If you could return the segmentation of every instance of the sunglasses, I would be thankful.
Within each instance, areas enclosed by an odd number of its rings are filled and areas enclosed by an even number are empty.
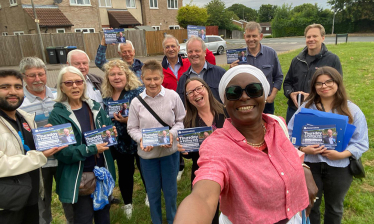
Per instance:
[[[231,101],[240,99],[243,93],[244,90],[249,97],[252,98],[257,98],[262,96],[263,94],[263,87],[261,83],[250,83],[243,89],[239,86],[230,86],[225,89],[226,98]]]
[[[68,81],[62,82],[66,85],[65,86],[69,87],[73,86],[74,82],[76,85],[77,86],[78,86],[82,85],[84,81],[82,80],[78,80],[74,81]]]

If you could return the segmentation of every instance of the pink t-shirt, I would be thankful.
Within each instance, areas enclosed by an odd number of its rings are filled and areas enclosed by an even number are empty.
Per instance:
[[[211,180],[220,184],[221,188],[221,199],[220,210],[229,218],[232,223],[275,223],[286,218],[289,219],[308,206],[309,202],[303,167],[296,149],[285,135],[283,130],[275,120],[263,114],[263,118],[267,124],[267,128],[265,139],[268,149],[268,154],[265,153],[248,145],[245,138],[231,123],[231,119],[226,120],[222,129],[218,129],[208,138],[203,143],[199,151],[200,157],[198,161],[199,169],[195,172],[196,176],[193,184],[201,180]]]

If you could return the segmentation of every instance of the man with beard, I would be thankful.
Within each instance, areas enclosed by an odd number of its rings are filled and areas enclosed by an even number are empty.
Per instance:
[[[24,80],[26,84],[23,88],[24,96],[24,100],[20,108],[21,109],[31,114],[35,114],[35,120],[38,127],[42,127],[47,124],[49,115],[52,110],[55,103],[54,99],[57,97],[57,91],[46,86],[47,80],[46,70],[47,69],[44,63],[40,58],[34,57],[27,57],[22,59],[19,66],[19,70],[23,75]],[[43,224],[52,222],[51,206],[53,178],[56,178],[56,174],[58,162],[53,156],[48,158],[47,164],[42,167],[43,182],[45,191],[44,200],[40,198],[38,203],[39,207],[40,223]]]
[[[34,121],[35,116],[24,111],[18,109],[24,100],[23,85],[22,75],[18,72],[14,70],[2,70],[0,73],[0,160],[0,178],[12,177],[24,174],[30,177],[31,184],[32,188],[29,196],[25,196],[27,201],[20,210],[12,210],[6,206],[0,209],[0,217],[1,223],[10,224],[28,223],[37,224],[39,223],[38,203],[40,182],[40,172],[39,168],[46,164],[48,158],[66,146],[58,148],[56,147],[42,152],[36,151],[31,129],[37,128]],[[5,200],[8,197],[13,197],[5,192],[1,190],[0,195],[1,200]]]

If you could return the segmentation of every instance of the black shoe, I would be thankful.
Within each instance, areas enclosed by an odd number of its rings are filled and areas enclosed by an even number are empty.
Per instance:
[[[111,201],[111,204],[120,204],[121,201],[118,199],[114,197],[113,197]]]

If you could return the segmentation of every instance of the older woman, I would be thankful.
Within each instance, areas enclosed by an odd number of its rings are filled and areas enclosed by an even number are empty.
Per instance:
[[[125,204],[124,209],[127,218],[131,218],[133,208],[132,203],[133,188],[134,180],[133,176],[135,170],[134,161],[135,159],[140,171],[140,166],[139,157],[137,154],[137,143],[131,139],[127,132],[127,127],[128,117],[124,117],[124,112],[114,113],[114,125],[116,126],[118,133],[118,144],[113,147],[112,154],[117,161],[119,179],[118,181],[121,194]],[[144,90],[141,83],[133,72],[128,67],[127,63],[121,60],[112,60],[104,65],[105,73],[104,82],[102,86],[103,101],[105,110],[108,111],[108,101],[126,100],[131,101]],[[128,110],[128,108],[123,108],[122,110]]]
[[[222,129],[218,129],[205,140],[200,149],[199,168],[196,172],[193,191],[181,204],[177,214],[175,223],[210,223],[213,216],[220,196],[221,200],[220,209],[222,212],[219,223],[285,223],[300,211],[308,207],[308,194],[304,172],[308,174],[307,183],[312,175],[307,168],[303,169],[298,153],[286,136],[277,121],[263,113],[266,98],[270,87],[264,74],[258,69],[249,65],[239,65],[226,72],[219,85],[219,94],[231,119],[226,119]],[[315,196],[311,195],[312,203]]]
[[[311,80],[311,91],[305,103],[299,108],[295,114],[298,114],[302,108],[306,108],[344,115],[348,116],[350,124],[353,124],[356,128],[349,142],[347,147],[342,153],[335,150],[328,150],[322,145],[312,145],[304,147],[298,149],[306,154],[305,161],[310,167],[319,190],[317,197],[321,198],[324,193],[325,206],[324,219],[324,223],[341,223],[343,212],[343,204],[345,196],[352,182],[353,177],[349,168],[349,157],[353,156],[354,158],[358,159],[369,149],[368,132],[365,116],[357,105],[349,101],[344,87],[342,77],[336,69],[331,67],[325,66],[316,70]],[[311,223],[315,224],[320,223],[320,206],[321,202],[319,199],[315,204],[310,215]],[[287,126],[292,133],[294,124],[294,115]]]
[[[146,108],[139,100],[138,98],[134,98],[131,103],[127,127],[129,135],[138,143],[138,154],[140,157],[140,162],[146,186],[150,207],[152,220],[153,224],[162,224],[161,199],[161,190],[163,191],[165,200],[167,221],[170,224],[174,223],[173,222],[176,211],[177,185],[176,180],[179,167],[179,152],[177,152],[177,143],[173,139],[177,134],[177,130],[183,129],[183,119],[185,115],[185,110],[182,102],[176,92],[172,90],[166,89],[162,86],[163,78],[162,67],[160,63],[155,60],[149,60],[143,65],[141,77],[146,89],[139,95],[159,117],[165,123],[171,127],[170,132],[171,136],[169,145],[153,147],[151,146],[143,147],[142,142],[142,129],[149,128],[155,128],[163,126]]]
[[[110,205],[106,205],[103,209],[94,212],[93,207],[93,200],[90,195],[86,195],[82,196],[78,194],[82,175],[83,172],[92,172],[95,166],[106,167],[110,172],[115,180],[115,169],[112,156],[105,143],[87,146],[83,133],[92,130],[97,129],[112,123],[107,114],[101,107],[100,104],[88,98],[86,94],[86,82],[81,72],[75,67],[69,66],[62,69],[58,75],[57,84],[57,96],[55,105],[48,120],[50,124],[55,125],[71,123],[77,143],[69,146],[58,153],[54,156],[59,160],[56,183],[56,191],[62,203],[72,204],[74,212],[74,223],[92,223],[93,218],[96,223],[110,223],[109,211]]]

